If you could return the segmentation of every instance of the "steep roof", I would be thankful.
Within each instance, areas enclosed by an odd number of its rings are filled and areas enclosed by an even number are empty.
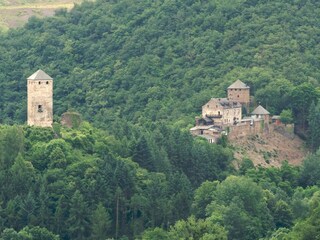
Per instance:
[[[269,115],[270,113],[264,108],[260,105],[250,114],[255,115]]]
[[[211,98],[206,104],[201,107],[206,107],[207,105],[211,103],[218,104],[223,108],[225,109],[236,108],[240,108],[242,106],[241,103],[228,100],[227,98]]]
[[[237,80],[232,84],[227,88],[229,89],[247,89],[251,87],[248,86],[240,80],[239,79]]]
[[[50,76],[40,69],[37,71],[29,77],[26,79],[31,80],[52,80],[52,78]]]

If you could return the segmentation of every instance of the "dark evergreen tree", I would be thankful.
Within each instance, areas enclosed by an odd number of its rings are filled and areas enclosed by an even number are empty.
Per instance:
[[[319,150],[314,154],[310,155],[306,158],[302,164],[301,169],[300,177],[299,180],[301,185],[305,187],[307,186],[318,185],[320,184],[320,150]]]
[[[133,155],[133,160],[137,162],[140,166],[149,170],[152,171],[155,169],[154,166],[152,156],[146,137],[143,134],[137,141],[134,147],[133,146],[133,150],[132,157]]]
[[[57,204],[53,218],[54,220],[54,231],[60,235],[62,239],[64,239],[68,236],[66,236],[67,228],[68,227],[65,223],[67,222],[67,218],[69,213],[69,207],[65,197],[63,196],[65,195],[61,195],[57,202]]]
[[[91,219],[91,224],[92,234],[91,239],[98,240],[102,239],[106,239],[107,236],[112,226],[112,220],[107,210],[103,205],[102,203],[99,203],[97,206],[96,210],[93,213]]]
[[[89,236],[89,230],[88,207],[82,195],[79,190],[76,190],[71,199],[70,204],[70,211],[69,216],[67,221],[68,223],[68,227],[69,237],[73,239],[87,239]]]
[[[50,210],[50,206],[51,204],[49,196],[47,192],[45,179],[44,181],[43,179],[40,186],[40,189],[38,199],[39,208],[38,211],[38,217],[37,221],[39,226],[51,228],[50,229],[54,226],[50,226],[51,221],[52,217],[52,211]]]
[[[319,149],[320,145],[320,128],[319,130],[320,122],[320,105],[319,103],[315,104],[315,102],[312,102],[309,110],[308,121],[309,128],[308,131],[308,142],[311,149],[314,152]]]

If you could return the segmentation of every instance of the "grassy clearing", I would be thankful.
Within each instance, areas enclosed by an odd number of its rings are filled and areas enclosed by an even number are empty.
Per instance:
[[[62,8],[71,9],[75,3],[81,3],[81,0],[75,0],[77,1],[71,0],[0,0],[0,32],[6,31],[11,28],[21,27],[28,21],[29,17],[34,16],[42,18],[43,17],[53,16],[56,10]]]
[[[20,5],[8,6],[0,6],[0,10],[6,10],[23,9],[46,9],[55,8],[53,9],[65,8],[69,9],[73,7],[74,5],[74,3],[48,3],[50,4],[44,3],[36,3],[31,4]]]

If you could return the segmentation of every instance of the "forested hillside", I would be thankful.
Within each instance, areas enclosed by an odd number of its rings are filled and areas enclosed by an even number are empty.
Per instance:
[[[117,138],[84,122],[78,128],[72,129],[64,128],[57,124],[51,129],[22,126],[0,126],[0,239],[47,239],[95,239],[100,240],[108,238],[123,239],[236,239],[316,239],[319,233],[320,171],[319,159],[320,152],[309,156],[300,168],[285,163],[279,168],[255,168],[249,159],[245,159],[238,170],[234,170],[230,165],[232,158],[231,149],[220,145],[209,144],[204,139],[194,139],[186,132],[162,125],[153,127],[154,131],[150,132],[140,127],[129,125],[120,126]]]
[[[0,35],[0,239],[165,239],[315,239],[319,236],[320,156],[319,148],[320,142],[319,66],[320,62],[320,1],[276,0],[272,1],[258,0],[159,1],[143,0],[99,1],[85,2],[69,12],[60,9],[54,17],[43,19],[31,18],[25,27],[9,31]],[[238,78],[249,85],[256,103],[260,102],[273,114],[292,112],[299,133],[307,138],[307,145],[313,151],[299,168],[285,163],[279,168],[254,167],[250,159],[245,158],[237,170],[232,167],[233,149],[225,137],[216,145],[209,144],[204,139],[192,138],[188,131],[201,107],[211,97],[225,96],[225,88]],[[51,130],[24,126],[26,119],[26,78],[40,68],[54,78],[54,112],[56,122]],[[85,121],[79,126],[72,129],[65,128],[58,124],[61,113],[68,111],[79,111]]]
[[[99,1],[95,3],[85,3],[75,7],[70,13],[60,10],[55,17],[42,20],[31,18],[25,28],[14,30],[0,36],[0,116],[3,123],[23,123],[26,119],[26,78],[40,67],[55,79],[55,114],[58,116],[69,108],[77,109],[87,119],[101,126],[107,127],[112,122],[122,119],[141,124],[150,121],[164,120],[184,126],[193,122],[194,114],[199,114],[201,106],[212,96],[224,96],[226,87],[238,78],[249,85],[256,100],[268,108],[271,113],[279,113],[284,109],[293,107],[296,112],[307,109],[313,99],[319,84],[319,54],[320,32],[318,11],[320,3],[316,1],[256,1],[252,0],[222,1],[218,0],[204,1]],[[306,112],[302,112],[301,121],[306,120]],[[310,89],[301,93],[301,87]],[[305,99],[307,103],[301,102],[301,98]]]

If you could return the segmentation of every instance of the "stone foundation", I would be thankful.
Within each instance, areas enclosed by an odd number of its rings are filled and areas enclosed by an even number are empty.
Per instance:
[[[237,138],[251,135],[264,134],[268,134],[273,129],[269,129],[273,127],[268,123],[266,123],[262,120],[257,120],[252,122],[254,123],[250,125],[250,121],[244,123],[240,123],[236,125],[228,127],[228,139],[230,140],[237,139]]]

